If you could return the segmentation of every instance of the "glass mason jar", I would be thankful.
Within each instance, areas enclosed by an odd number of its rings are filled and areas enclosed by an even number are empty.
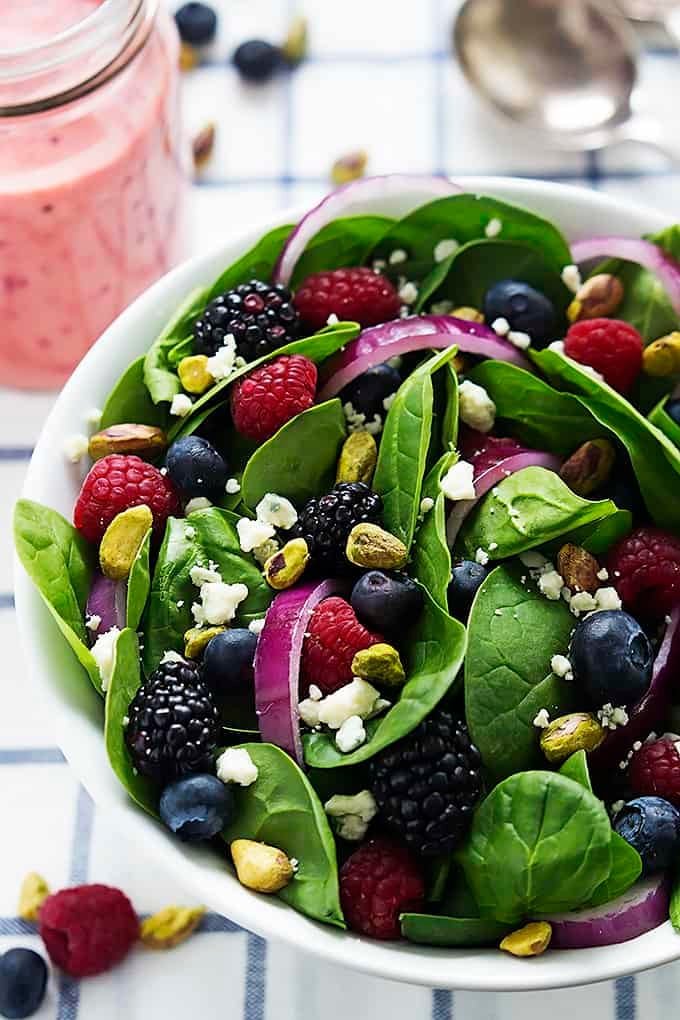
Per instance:
[[[155,0],[4,0],[0,24],[0,384],[29,388],[52,388],[61,385],[93,342],[120,311],[181,258],[184,232],[183,213],[188,168],[179,111],[179,46],[173,19]]]

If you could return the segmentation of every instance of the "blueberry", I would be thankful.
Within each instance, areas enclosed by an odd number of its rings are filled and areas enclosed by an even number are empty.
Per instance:
[[[234,65],[242,77],[250,81],[260,82],[269,79],[278,69],[282,63],[282,54],[279,48],[264,40],[254,39],[242,43],[236,50],[233,57]]]
[[[506,318],[512,330],[529,334],[535,347],[543,346],[555,338],[556,316],[553,304],[547,297],[524,282],[512,280],[506,280],[493,285],[488,291],[484,300],[484,312],[486,321],[490,326],[497,318]]]
[[[666,413],[676,424],[680,426],[680,398],[670,398],[663,407]]]
[[[652,678],[653,652],[649,639],[636,620],[626,612],[614,610],[595,612],[580,621],[575,629],[571,644],[570,657],[575,679],[584,690],[593,706],[598,708],[607,703],[617,706],[636,704],[648,689]]]
[[[196,842],[214,837],[234,818],[234,803],[232,791],[214,775],[206,774],[193,774],[181,778],[166,786],[161,795],[159,809],[162,821],[173,832],[186,842]]]
[[[639,852],[643,862],[642,877],[646,877],[673,865],[680,851],[680,811],[666,800],[655,796],[642,796],[629,801],[617,814],[612,825],[618,834]]]
[[[475,596],[479,588],[490,572],[489,568],[473,561],[463,560],[453,565],[451,581],[448,590],[448,596],[449,608],[453,615],[462,620],[466,619]]]
[[[48,975],[47,965],[41,955],[32,950],[24,948],[13,948],[0,957],[0,1014],[7,1018],[24,1018],[33,1015],[38,1009],[44,999]]]
[[[401,377],[397,369],[386,363],[374,366],[363,373],[345,387],[340,395],[343,405],[350,402],[357,413],[364,414],[368,422],[372,422],[376,414],[384,421],[386,412],[383,401],[397,392],[401,383]]]
[[[213,637],[205,648],[202,671],[204,681],[215,693],[225,694],[242,685],[252,673],[252,668],[257,642],[257,636],[246,628],[234,628],[223,632]]]
[[[377,570],[373,570],[361,576],[354,586],[351,596],[351,604],[361,623],[368,628],[385,633],[394,633],[414,623],[421,614],[423,606],[423,593],[415,582],[403,574],[387,574]]]
[[[170,446],[166,456],[166,465],[169,477],[184,496],[188,499],[201,496],[214,499],[224,494],[228,475],[228,468],[226,462],[211,443],[202,437],[191,435],[179,439]]]
[[[180,7],[174,16],[181,39],[188,44],[197,46],[210,44],[215,37],[217,29],[217,15],[211,7],[203,3],[197,2],[189,2]]]

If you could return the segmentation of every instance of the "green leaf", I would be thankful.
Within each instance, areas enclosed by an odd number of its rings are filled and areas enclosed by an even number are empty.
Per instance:
[[[144,380],[144,368],[145,356],[140,356],[129,365],[108,396],[103,409],[100,428],[104,429],[116,424],[128,423],[143,424],[166,428],[168,423],[168,407],[153,404]]]
[[[433,402],[432,374],[455,356],[456,348],[452,347],[438,353],[416,369],[400,387],[387,415],[381,440],[373,487],[383,498],[385,528],[400,539],[409,550],[415,532],[432,426]]]
[[[425,591],[425,605],[419,620],[405,642],[407,682],[401,691],[398,699],[384,716],[367,723],[367,741],[352,753],[344,754],[337,749],[334,738],[326,733],[308,733],[303,738],[306,765],[317,768],[329,768],[352,765],[368,760],[378,752],[411,732],[433,709],[447,692],[458,688],[458,678],[465,654],[466,634],[464,626],[439,607]]]
[[[14,540],[17,553],[24,568],[36,587],[60,629],[97,691],[101,693],[101,679],[97,665],[89,649],[84,621],[87,599],[95,565],[94,551],[78,531],[56,511],[27,499],[20,499],[14,508]]]
[[[680,870],[676,869],[672,887],[669,912],[670,920],[675,931],[680,933]]]
[[[445,451],[455,448],[458,440],[459,422],[459,384],[457,372],[453,364],[449,362],[445,367],[446,408],[442,424],[442,444]]]
[[[340,449],[346,435],[346,424],[340,400],[335,399],[312,407],[288,422],[270,439],[259,446],[246,465],[241,486],[241,496],[245,504],[253,510],[266,493],[270,492],[289,498],[295,505],[303,505],[309,498],[322,494],[331,488],[335,479],[335,471]]]
[[[571,755],[560,767],[559,772],[567,777],[579,783],[592,793],[592,786],[589,773],[586,751],[580,750]]]
[[[208,566],[210,560],[215,562],[224,582],[229,584],[242,583],[249,589],[249,597],[238,607],[237,620],[244,625],[264,615],[274,594],[265,582],[255,560],[241,551],[237,533],[228,511],[214,507],[191,513],[188,519],[169,518],[154,574],[148,604],[143,623],[144,637],[143,664],[147,675],[155,669],[164,653],[169,650],[184,652],[184,633],[194,625],[191,609],[192,603],[198,600],[199,590],[191,581],[190,570],[196,565]],[[190,538],[185,534],[189,526],[196,533]]]
[[[154,817],[158,817],[158,792],[154,783],[137,772],[133,765],[125,741],[125,720],[128,715],[129,707],[141,684],[141,676],[138,638],[134,630],[127,628],[118,635],[115,646],[113,671],[106,695],[104,732],[107,755],[112,769],[134,802]]]
[[[665,408],[668,399],[665,395],[662,400],[653,408],[648,417],[650,423],[664,433],[671,442],[680,449],[680,427],[668,413]]]
[[[566,653],[574,620],[564,601],[549,601],[527,577],[522,584],[523,570],[517,565],[503,565],[493,571],[479,589],[468,619],[468,653],[465,664],[465,704],[466,718],[472,739],[479,749],[485,766],[497,779],[540,764],[539,732],[533,725],[534,716],[544,707],[554,719],[571,708],[574,697],[573,686],[550,673],[552,655]]]
[[[166,325],[147,353],[144,362],[144,381],[154,404],[173,401],[174,396],[183,391],[175,367],[169,360],[170,353],[177,344],[185,341],[191,336],[194,323],[209,299],[209,287],[200,287],[194,289],[183,302]]]
[[[617,508],[611,500],[589,501],[578,496],[553,472],[541,467],[527,467],[505,478],[485,496],[465,522],[460,532],[460,540],[469,558],[474,558],[477,549],[487,550],[491,560],[500,560],[541,545],[574,530],[617,513]]]
[[[235,820],[221,834],[228,843],[240,838],[264,842],[281,849],[291,858],[298,859],[298,871],[290,883],[276,895],[296,910],[317,920],[344,928],[344,921],[339,899],[338,877],[335,844],[322,804],[304,774],[286,753],[271,744],[250,743],[241,745],[249,754],[258,769],[258,779],[249,787],[232,787],[236,803]]]
[[[309,243],[296,264],[291,283],[295,290],[305,278],[313,273],[363,265],[380,239],[395,221],[387,217],[371,215],[364,215],[339,219],[327,224]]]
[[[610,516],[575,529],[543,547],[542,551],[550,558],[554,558],[564,544],[571,543],[582,547],[597,557],[606,552],[617,542],[631,532],[633,525],[632,513],[627,510],[618,510]]]
[[[218,277],[209,289],[207,302],[240,284],[255,279],[267,281],[271,279],[278,258],[291,232],[294,228],[290,225],[284,225],[273,229],[262,237],[249,251],[230,266]]]
[[[516,774],[497,785],[476,812],[467,843],[458,855],[483,917],[511,924],[515,924],[538,913],[549,913],[573,910],[587,903],[610,872],[610,823],[604,806],[592,793],[571,779],[553,772],[535,771]]]
[[[149,594],[151,585],[150,570],[150,550],[152,533],[150,528],[141,544],[134,561],[128,578],[127,585],[126,626],[134,631],[138,629]]]
[[[422,522],[416,534],[413,545],[410,573],[426,589],[437,604],[444,610],[448,610],[447,592],[451,574],[451,556],[446,535],[446,498],[440,487],[441,479],[458,458],[456,453],[450,452],[445,454],[434,467],[425,480],[422,490],[422,498],[434,499],[434,506],[424,514]]]
[[[455,918],[446,916],[410,913],[400,915],[401,933],[409,942],[426,945],[467,948],[497,945],[503,937],[511,931],[511,926],[490,919],[472,918]]]

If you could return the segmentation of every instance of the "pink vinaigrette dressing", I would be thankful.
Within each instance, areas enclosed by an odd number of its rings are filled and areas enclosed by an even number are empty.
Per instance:
[[[182,254],[183,229],[182,212],[187,179],[178,103],[178,44],[173,20],[151,0],[135,32],[129,12],[146,6],[142,0],[3,0],[0,21],[0,384],[29,388],[51,388],[61,385],[98,335],[133,299],[178,261]],[[96,87],[83,85],[98,74]]]

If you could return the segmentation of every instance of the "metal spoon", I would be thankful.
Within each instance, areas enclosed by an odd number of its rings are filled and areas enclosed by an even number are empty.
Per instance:
[[[465,0],[454,27],[455,46],[462,69],[479,94],[500,113],[559,149],[595,151],[618,143],[633,142],[648,145],[680,163],[680,145],[668,140],[669,130],[661,122],[635,112],[635,92],[638,81],[636,37],[620,12],[599,0]]]

